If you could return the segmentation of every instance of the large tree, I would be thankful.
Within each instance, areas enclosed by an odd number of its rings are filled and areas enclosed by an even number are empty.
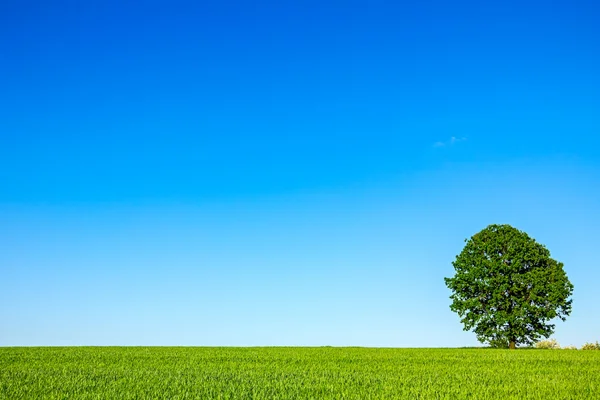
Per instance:
[[[450,308],[460,316],[465,330],[473,330],[480,342],[498,346],[505,345],[512,349],[521,344],[532,344],[540,339],[550,337],[556,325],[549,323],[557,317],[564,321],[571,311],[573,286],[563,269],[563,264],[550,257],[550,253],[545,246],[537,242],[525,233],[508,225],[490,225],[467,240],[464,248],[453,263],[456,273],[454,277],[445,279],[446,284],[452,291]]]

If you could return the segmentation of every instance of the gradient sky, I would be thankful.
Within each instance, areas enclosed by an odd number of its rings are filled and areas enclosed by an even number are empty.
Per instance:
[[[144,2],[104,1],[7,1],[0,3],[0,345],[245,345],[476,346],[475,334],[463,332],[458,316],[449,310],[449,292],[442,279],[454,273],[451,263],[469,237],[491,223],[508,223],[536,237],[561,262],[575,287],[573,313],[565,323],[558,321],[555,337],[564,345],[600,340],[599,244],[600,216],[600,4],[596,1],[419,1],[409,6],[397,1]]]

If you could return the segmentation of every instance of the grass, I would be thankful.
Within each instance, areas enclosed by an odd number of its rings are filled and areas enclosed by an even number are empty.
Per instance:
[[[45,347],[41,348],[0,348],[0,399],[151,399],[155,398],[186,399],[467,399],[600,399],[600,352],[550,350],[426,349],[318,348],[219,348],[165,347]]]

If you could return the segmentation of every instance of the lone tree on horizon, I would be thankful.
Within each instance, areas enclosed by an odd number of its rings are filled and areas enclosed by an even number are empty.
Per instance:
[[[553,332],[556,325],[548,323],[557,317],[564,321],[571,311],[573,286],[563,269],[563,264],[550,257],[550,253],[545,246],[537,242],[525,233],[509,225],[490,225],[467,240],[464,248],[453,263],[456,273],[453,278],[444,278],[447,286],[452,290],[450,309],[460,315],[465,331],[473,330],[480,342],[513,349],[520,344],[530,345],[542,338],[548,338]]]

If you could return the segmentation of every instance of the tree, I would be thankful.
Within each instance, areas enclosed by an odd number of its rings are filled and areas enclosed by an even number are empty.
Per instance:
[[[445,279],[446,284],[452,291],[450,308],[460,316],[465,330],[473,330],[480,342],[495,345],[506,343],[511,350],[520,344],[530,345],[542,338],[548,338],[553,332],[556,325],[548,323],[557,317],[564,321],[571,311],[573,286],[563,269],[563,264],[551,258],[548,249],[523,232],[509,225],[490,225],[467,240],[464,248],[452,264],[456,272],[454,277]]]

